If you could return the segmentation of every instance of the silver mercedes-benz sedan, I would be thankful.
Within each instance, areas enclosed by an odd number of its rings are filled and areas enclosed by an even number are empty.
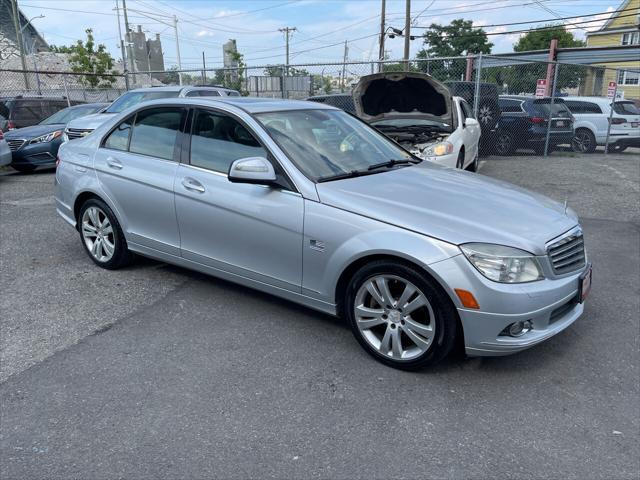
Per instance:
[[[458,341],[469,355],[499,355],[517,352],[542,342],[571,325],[583,313],[583,302],[590,288],[591,273],[577,216],[572,210],[545,197],[486,177],[422,161],[358,119],[330,106],[308,102],[229,97],[223,98],[163,99],[134,106],[96,129],[94,135],[62,145],[56,175],[56,204],[58,213],[79,232],[83,247],[96,265],[110,270],[124,266],[138,253],[258,289],[347,320],[358,342],[375,358],[394,367],[411,370],[433,364],[447,355]]]

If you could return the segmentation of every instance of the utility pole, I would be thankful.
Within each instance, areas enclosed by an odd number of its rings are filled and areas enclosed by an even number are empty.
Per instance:
[[[379,67],[378,71],[381,72],[383,71],[384,52],[385,36],[385,27],[386,5],[386,0],[381,0],[381,14],[380,29],[379,52]]]
[[[285,28],[280,28],[279,31],[285,33],[286,45],[286,57],[285,70],[284,75],[288,77],[289,71],[289,43],[290,33],[295,31],[298,29],[295,27],[283,27]]]
[[[180,71],[182,70],[180,50],[177,24],[178,20],[176,15],[173,15],[173,23],[176,42],[176,47],[178,66],[178,70]],[[178,73],[179,81],[179,85],[182,86],[182,73],[180,72]]]
[[[205,53],[206,52],[202,51],[202,62],[203,68],[202,73],[203,81],[203,85],[206,85],[206,68]]]
[[[134,50],[129,48],[130,43],[130,29],[128,19],[127,11],[126,0],[122,0],[123,6],[123,12],[125,28],[125,37],[124,43],[126,51],[126,55],[130,62],[131,69],[134,74],[133,77],[133,83],[136,84],[136,77],[135,73],[136,69],[135,56],[130,54]]]
[[[125,88],[129,91],[129,82],[127,72],[127,58],[125,49],[125,45],[122,34],[121,28],[120,17],[119,4],[119,0],[116,0],[116,8],[118,23],[118,29],[120,41],[121,53],[122,60],[123,64],[123,68],[125,84]]]
[[[16,34],[16,39],[18,46],[20,54],[23,73],[25,85],[25,89],[29,91],[29,85],[25,55],[23,38],[19,20],[19,11],[17,3],[17,0],[11,0],[14,25],[15,30]]]
[[[409,68],[409,62],[410,42],[411,38],[410,37],[410,26],[411,20],[410,16],[411,10],[411,0],[406,0],[405,22],[404,37],[404,55],[405,69],[408,70]]]
[[[345,40],[344,51],[343,59],[342,78],[341,91],[344,92],[345,88],[346,63],[347,62],[348,54],[348,45],[347,40]]]

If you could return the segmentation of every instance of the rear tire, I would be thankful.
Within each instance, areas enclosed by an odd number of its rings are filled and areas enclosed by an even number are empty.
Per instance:
[[[581,153],[593,153],[596,149],[596,140],[594,135],[589,129],[583,128],[579,128],[575,133],[573,139],[572,137],[571,146],[574,152]]]
[[[496,137],[496,141],[494,146],[496,154],[501,156],[505,156],[513,154],[515,150],[514,140],[511,134],[504,132],[499,132]]]
[[[609,146],[608,150],[613,153],[620,153],[625,151],[628,147],[629,146],[625,145],[613,144],[614,145],[609,145]]]
[[[457,332],[457,316],[452,302],[435,281],[412,266],[391,260],[376,260],[360,268],[351,279],[345,292],[344,313],[358,342],[373,357],[386,365],[403,370],[417,370],[435,364],[448,355],[454,345]]]
[[[107,204],[98,198],[91,198],[82,205],[78,217],[78,228],[84,249],[94,263],[102,268],[113,270],[126,266],[131,262],[133,255],[129,250],[122,230],[117,219]]]

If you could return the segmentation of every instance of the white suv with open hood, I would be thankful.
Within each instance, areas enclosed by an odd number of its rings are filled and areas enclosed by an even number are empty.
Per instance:
[[[467,102],[459,97],[453,97],[447,87],[426,74],[410,72],[390,72],[369,75],[361,78],[353,93],[356,112],[359,117],[394,140],[417,157],[451,167],[464,168],[475,171],[478,163],[478,148],[481,132],[480,126]]]

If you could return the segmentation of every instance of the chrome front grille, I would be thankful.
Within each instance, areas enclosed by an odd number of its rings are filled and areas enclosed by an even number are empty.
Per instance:
[[[575,271],[585,266],[586,259],[583,236],[581,230],[571,234],[548,246],[547,251],[554,273],[559,275]]]
[[[22,147],[26,142],[26,140],[22,139],[7,139],[7,142],[11,151],[15,151]]]
[[[73,140],[85,137],[93,131],[93,129],[76,129],[68,128],[65,133],[66,133],[69,140]]]

